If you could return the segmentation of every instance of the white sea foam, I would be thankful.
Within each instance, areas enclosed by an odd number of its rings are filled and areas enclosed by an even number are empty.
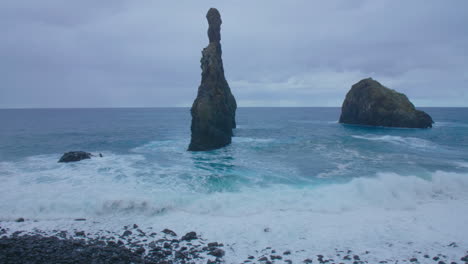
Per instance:
[[[458,127],[467,128],[468,126],[468,124],[467,123],[453,122],[442,122],[438,121],[433,124],[433,127],[437,128],[438,127]]]
[[[454,162],[455,166],[459,167],[460,168],[468,168],[468,162],[462,161],[458,161]]]
[[[337,164],[335,169],[328,171],[320,173],[316,176],[319,178],[326,178],[330,177],[344,174],[347,170],[351,163],[342,164],[338,163],[340,164]]]
[[[27,221],[23,223],[2,222],[2,226],[15,230],[50,229],[71,230],[79,228],[91,231],[104,228],[120,232],[123,226],[133,223],[159,230],[170,228],[180,233],[195,230],[211,241],[218,241],[228,243],[227,263],[238,263],[256,250],[269,246],[279,250],[305,250],[291,256],[294,262],[301,261],[315,252],[326,253],[335,248],[350,248],[363,251],[368,250],[377,256],[411,254],[413,249],[435,251],[454,241],[460,245],[457,255],[467,247],[468,197],[468,175],[460,173],[435,172],[425,178],[386,173],[357,178],[345,183],[304,186],[297,186],[274,184],[266,185],[247,185],[233,192],[208,192],[203,188],[206,183],[202,169],[192,168],[184,163],[190,161],[175,155],[174,159],[181,159],[180,164],[168,166],[151,162],[138,153],[160,148],[165,144],[160,142],[135,150],[135,154],[121,155],[104,152],[104,157],[67,164],[57,163],[58,155],[35,156],[19,162],[0,162],[0,219],[10,220],[20,217],[40,222]],[[88,221],[81,223],[70,220],[79,217],[86,217]],[[209,159],[210,154],[200,154],[201,159]],[[415,243],[414,248],[408,247],[408,242]],[[264,232],[264,228],[270,228],[271,232]],[[394,246],[388,247],[390,241]]]
[[[434,143],[424,139],[413,137],[406,137],[387,135],[377,136],[379,135],[367,135],[363,136],[357,135],[352,135],[353,138],[375,141],[386,142],[394,144],[403,145],[416,148],[428,148],[432,149],[437,147],[438,146]]]
[[[274,139],[268,138],[259,138],[241,137],[233,137],[232,140],[233,143],[269,143],[274,141]]]

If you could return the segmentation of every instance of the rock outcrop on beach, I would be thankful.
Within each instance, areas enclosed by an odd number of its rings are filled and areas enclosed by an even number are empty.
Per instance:
[[[347,94],[342,106],[342,110],[339,122],[349,124],[377,126],[412,128],[430,128],[434,122],[428,114],[422,111],[415,109],[414,105],[409,100],[406,95],[397,92],[384,86],[377,81],[371,78],[367,78],[360,81],[352,86],[351,90]]]
[[[222,57],[221,41],[220,29],[222,21],[219,13],[217,9],[211,7],[206,16],[209,25],[208,34],[210,43],[207,47],[203,49],[201,61],[202,77],[201,83],[198,89],[197,97],[194,102],[191,109],[192,120],[191,127],[191,140],[188,151],[204,151],[211,150],[223,147],[231,143],[231,139],[233,134],[232,129],[236,127],[235,114],[237,106],[235,99],[225,78]]]
[[[86,159],[90,159],[92,155],[92,154],[87,152],[81,151],[72,151],[64,154],[62,156],[58,162],[75,162],[80,161]]]

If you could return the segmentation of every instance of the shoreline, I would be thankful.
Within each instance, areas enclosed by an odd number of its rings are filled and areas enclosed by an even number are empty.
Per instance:
[[[254,250],[255,254],[236,255],[234,244],[210,241],[194,231],[179,234],[169,229],[155,230],[151,227],[142,228],[137,224],[124,225],[121,232],[112,231],[103,229],[88,232],[84,227],[71,230],[43,230],[35,228],[29,230],[11,229],[4,225],[10,226],[24,222],[0,222],[0,263],[88,263],[149,263],[246,263],[350,263],[354,264],[367,263],[411,263],[468,264],[468,248],[463,248],[456,242],[451,242],[444,246],[444,250],[428,252],[412,242],[406,243],[407,248],[411,248],[412,254],[403,252],[399,255],[381,254],[374,249],[364,250],[348,248],[331,248],[327,251],[296,249],[283,250],[267,246]],[[90,222],[85,219],[74,219],[75,223]],[[387,243],[389,247],[393,247],[393,241]],[[273,231],[267,228],[263,232],[268,233]]]

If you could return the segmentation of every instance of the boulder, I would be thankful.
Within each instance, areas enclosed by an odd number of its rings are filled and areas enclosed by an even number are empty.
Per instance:
[[[198,89],[198,93],[191,109],[192,120],[191,127],[191,140],[188,151],[207,151],[223,147],[231,143],[231,139],[233,135],[232,129],[236,127],[235,116],[235,112],[237,107],[235,99],[225,78],[222,57],[221,41],[220,29],[222,21],[218,9],[210,8],[206,16],[209,24],[208,35],[210,43],[202,52],[201,64],[202,74],[201,83]]]
[[[397,92],[384,86],[377,81],[371,78],[367,78],[360,81],[352,86],[351,90],[347,94],[342,106],[342,110],[339,122],[347,124],[377,126],[411,128],[430,128],[434,122],[428,114],[422,111],[415,109],[414,105],[409,100],[406,95]]]
[[[58,162],[73,162],[80,161],[86,159],[90,159],[92,155],[93,154],[82,151],[72,151],[64,154],[63,155]]]

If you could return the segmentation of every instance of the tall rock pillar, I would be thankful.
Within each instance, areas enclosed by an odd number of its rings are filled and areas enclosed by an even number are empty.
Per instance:
[[[208,30],[209,44],[202,52],[201,64],[202,74],[201,83],[198,89],[198,93],[191,109],[192,120],[191,127],[191,140],[188,151],[204,151],[211,150],[223,147],[231,143],[231,139],[233,134],[232,129],[236,127],[235,116],[235,112],[237,107],[235,99],[225,78],[222,57],[222,51],[220,42],[221,38],[220,30],[222,21],[218,10],[214,8],[210,8],[206,16],[209,26]]]

